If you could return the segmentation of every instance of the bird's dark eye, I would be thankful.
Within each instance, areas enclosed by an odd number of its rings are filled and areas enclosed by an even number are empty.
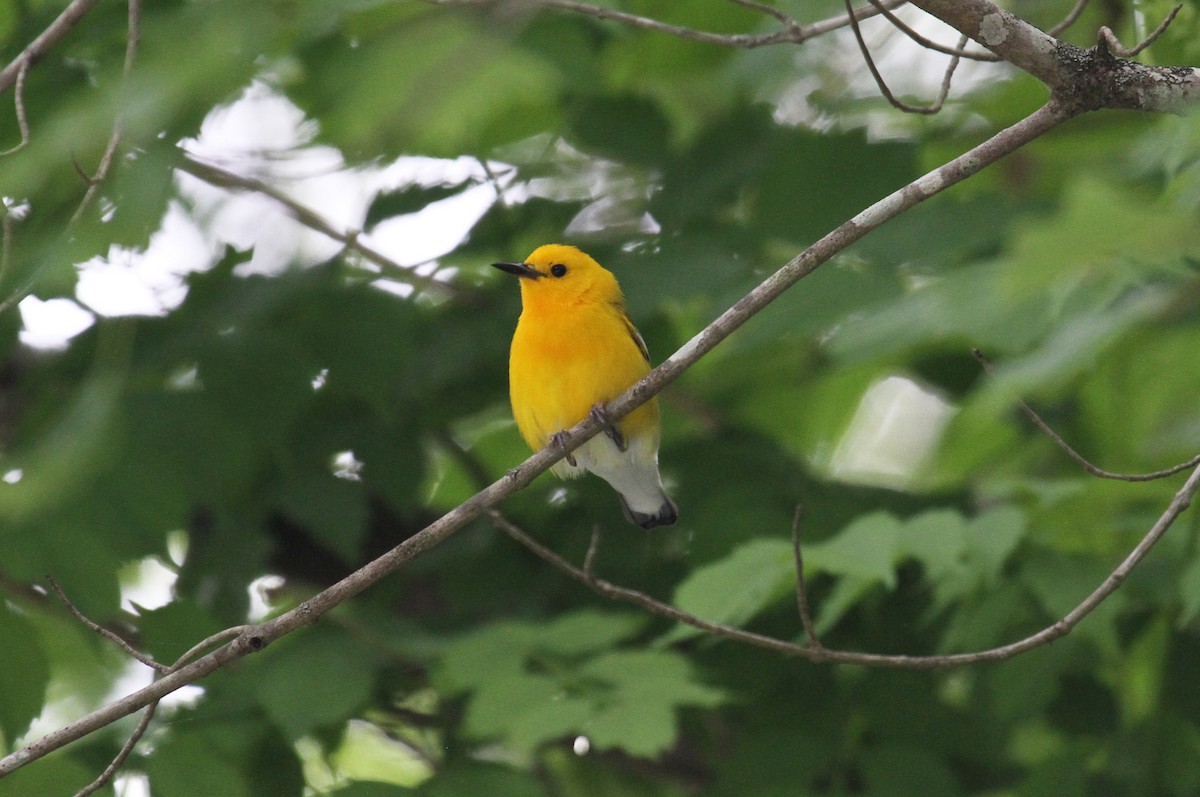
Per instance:
[[[561,278],[566,274],[568,270],[566,266],[560,263],[552,265],[549,272],[556,278]]]

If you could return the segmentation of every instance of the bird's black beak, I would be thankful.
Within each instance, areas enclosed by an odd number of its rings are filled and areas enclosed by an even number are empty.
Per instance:
[[[491,264],[496,268],[519,277],[533,279],[537,279],[543,276],[542,273],[525,263],[512,263],[502,262]]]

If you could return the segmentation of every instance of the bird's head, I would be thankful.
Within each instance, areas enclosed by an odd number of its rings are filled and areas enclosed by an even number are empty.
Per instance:
[[[590,256],[573,246],[550,244],[537,248],[521,263],[494,263],[494,267],[519,277],[523,304],[525,310],[540,311],[564,310],[576,305],[597,302],[620,303],[623,299],[615,277]]]

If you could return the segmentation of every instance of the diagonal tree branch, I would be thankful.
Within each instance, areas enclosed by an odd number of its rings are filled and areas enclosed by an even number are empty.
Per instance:
[[[543,449],[409,539],[293,609],[265,623],[238,630],[237,636],[221,647],[149,685],[31,743],[0,760],[0,777],[158,700],[164,696],[262,648],[285,635],[311,623],[465,527],[489,509],[532,482],[534,478],[601,430],[601,422],[590,416],[565,433],[563,445]],[[795,257],[722,314],[653,371],[608,405],[605,412],[610,422],[619,419],[651,398],[786,290],[853,243],[896,216],[969,177],[1070,118],[1071,114],[1052,102],[969,151],[873,204]]]

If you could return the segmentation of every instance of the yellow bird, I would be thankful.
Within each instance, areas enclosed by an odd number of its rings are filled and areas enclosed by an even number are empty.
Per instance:
[[[648,373],[651,365],[645,343],[627,315],[623,295],[614,275],[576,247],[554,244],[539,247],[523,263],[494,263],[494,267],[519,277],[523,307],[511,345],[509,372],[512,410],[520,432],[533,451],[541,450],[591,413],[606,426],[605,432],[592,438],[551,469],[561,478],[574,478],[588,470],[608,482],[619,494],[626,519],[647,530],[677,521],[677,507],[664,490],[658,468],[660,434],[659,411],[654,398],[613,424],[607,422],[602,407]]]

